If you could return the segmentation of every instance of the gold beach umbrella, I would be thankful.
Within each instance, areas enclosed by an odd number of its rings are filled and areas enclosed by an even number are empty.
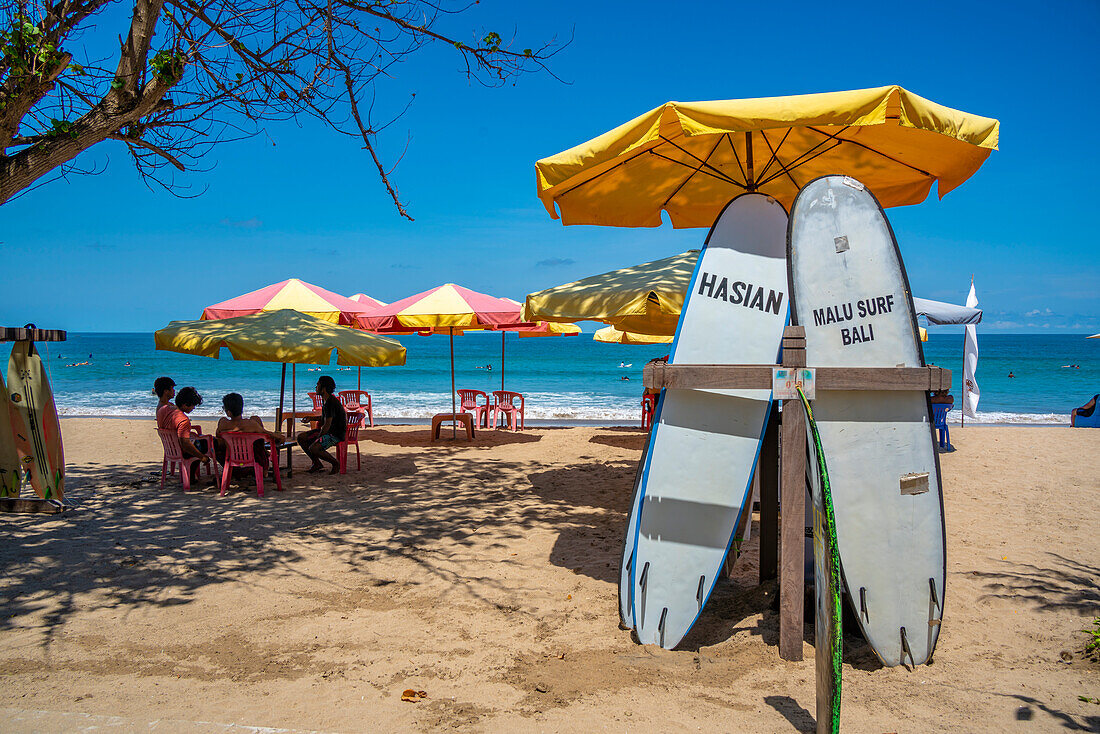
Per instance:
[[[237,360],[291,363],[328,364],[335,349],[338,364],[356,366],[396,366],[405,364],[406,349],[397,341],[341,326],[293,310],[286,309],[246,316],[214,320],[174,321],[154,334],[157,349],[218,358],[223,347]]]
[[[738,194],[753,190],[772,196],[789,209],[799,189],[812,179],[829,174],[846,174],[863,182],[885,207],[921,203],[937,180],[941,197],[970,178],[998,145],[999,121],[944,107],[895,85],[870,89],[767,98],[701,102],[669,102],[587,142],[536,163],[538,194],[550,215],[566,223],[635,227],[660,227],[664,210],[675,228],[710,227],[723,207]]]
[[[599,321],[616,327],[623,331],[643,334],[670,335],[674,334],[699,251],[690,250],[667,258],[593,276],[528,295],[524,310],[524,319],[529,321],[572,322],[583,320]]]
[[[406,349],[397,341],[359,331],[289,309],[237,317],[194,321],[174,321],[154,334],[156,349],[204,356],[218,359],[222,348],[227,348],[235,360],[281,362],[282,368],[278,421],[283,417],[286,363],[328,364],[335,349],[338,364],[354,366],[397,366],[406,364]],[[295,411],[295,388],[292,386],[292,411]]]
[[[613,326],[609,326],[597,330],[593,336],[593,340],[598,342],[637,345],[666,344],[672,344],[674,335],[653,335],[622,331]]]

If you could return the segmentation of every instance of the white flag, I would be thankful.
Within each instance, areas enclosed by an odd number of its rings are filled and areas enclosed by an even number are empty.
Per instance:
[[[975,325],[965,325],[963,384],[963,410],[966,417],[975,418],[980,395],[980,391],[975,377],[978,358],[978,349]],[[973,308],[978,304],[973,281],[965,306]]]

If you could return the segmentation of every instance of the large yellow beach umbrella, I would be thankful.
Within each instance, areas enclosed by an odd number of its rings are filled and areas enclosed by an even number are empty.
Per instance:
[[[770,195],[789,208],[801,186],[822,175],[843,174],[857,178],[871,190],[884,207],[921,203],[937,180],[941,197],[970,178],[998,145],[999,121],[944,107],[896,86],[795,96],[700,102],[669,102],[587,142],[536,163],[538,194],[550,215],[567,223],[635,227],[660,227],[664,210],[675,228],[710,227],[723,207],[734,197],[749,190]]]
[[[572,322],[583,320],[599,321],[616,327],[622,331],[642,334],[669,335],[674,334],[699,251],[690,250],[667,258],[593,276],[528,295],[524,310],[524,319],[529,321]]]
[[[605,343],[613,343],[635,345],[672,344],[674,335],[655,335],[621,331],[613,326],[607,326],[596,331],[593,336],[594,341]]]

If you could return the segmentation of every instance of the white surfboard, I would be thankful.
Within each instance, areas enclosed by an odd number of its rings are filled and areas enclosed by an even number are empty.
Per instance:
[[[771,390],[706,390],[664,389],[659,399],[628,525],[621,577],[621,614],[642,643],[674,648],[696,621],[718,577],[745,504],[771,406]],[[787,213],[772,197],[752,193],[739,196],[726,206],[709,233],[694,272],[669,359],[669,364],[770,364],[776,361],[788,315],[785,249]]]
[[[884,665],[923,664],[932,657],[942,616],[946,557],[942,493],[928,394],[922,391],[819,391],[812,406],[828,463],[842,573],[857,617],[868,642]],[[789,240],[792,321],[806,328],[807,364],[816,367],[913,367],[925,366],[908,281],[891,227],[876,199],[861,183],[845,176],[827,176],[806,184],[792,206]]]

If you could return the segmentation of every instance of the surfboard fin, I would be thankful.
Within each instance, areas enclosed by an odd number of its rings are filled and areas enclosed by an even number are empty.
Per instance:
[[[663,649],[665,645],[665,625],[668,609],[667,607],[664,607],[658,625],[660,645]]]
[[[929,577],[930,591],[932,603],[936,606],[937,609],[941,609],[936,590],[935,579]]]
[[[869,615],[866,600],[866,587],[861,587],[859,592],[860,598],[860,611],[861,615],[865,621],[869,621]]]
[[[908,655],[910,660],[911,668],[915,668],[916,665],[914,657],[907,639],[905,627],[901,627],[900,630],[901,644],[902,650],[901,663],[904,664],[904,656]]]
[[[703,601],[703,594],[705,582],[705,575],[700,575],[696,598],[701,608],[702,607]]]

